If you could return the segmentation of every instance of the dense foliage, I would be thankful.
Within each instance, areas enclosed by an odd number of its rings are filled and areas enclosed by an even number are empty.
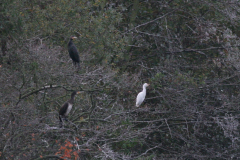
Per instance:
[[[0,154],[1,159],[115,159],[215,159],[232,159],[240,157],[239,150],[239,112],[240,108],[239,99],[239,51],[240,3],[236,0],[221,0],[217,1],[209,0],[180,0],[148,1],[132,0],[128,1],[94,0],[60,0],[56,1],[48,0],[1,0],[0,5],[0,36],[1,40],[0,63],[0,131],[1,135]],[[74,107],[70,114],[69,121],[64,123],[64,128],[59,128],[58,111],[62,104],[69,99],[73,90],[84,92],[76,97]],[[67,51],[67,44],[71,35],[79,37],[74,42],[80,53],[81,71],[74,67]],[[150,83],[145,101],[139,108],[135,108],[135,98],[145,82]]]

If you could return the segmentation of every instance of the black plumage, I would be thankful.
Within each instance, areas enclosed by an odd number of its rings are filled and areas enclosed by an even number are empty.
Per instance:
[[[59,112],[60,128],[62,127],[62,119],[65,119],[67,122],[67,117],[72,108],[72,107],[74,103],[74,99],[75,95],[81,93],[79,92],[74,91],[73,93],[72,91],[71,98],[71,99],[64,103],[62,107],[60,108]]]
[[[76,67],[77,64],[79,69],[80,69],[80,60],[79,53],[76,47],[73,42],[73,39],[76,39],[77,37],[72,36],[69,41],[68,44],[68,49],[69,55],[73,62],[73,63]]]

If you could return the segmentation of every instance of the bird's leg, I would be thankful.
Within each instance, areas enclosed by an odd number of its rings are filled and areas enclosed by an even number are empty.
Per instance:
[[[69,121],[67,118],[67,116],[65,116],[64,119],[65,121]]]
[[[59,115],[60,121],[64,122],[63,121],[63,120],[68,121],[67,116],[61,115]]]
[[[62,118],[59,120],[63,122],[63,120],[68,121],[67,116],[63,115],[59,115],[59,118]]]
[[[67,118],[67,116],[61,115],[59,115],[60,123],[59,124],[60,128],[62,128],[64,124],[64,119],[65,121],[69,121]]]

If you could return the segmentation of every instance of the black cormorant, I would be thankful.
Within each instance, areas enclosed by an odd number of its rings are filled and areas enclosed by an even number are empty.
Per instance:
[[[75,90],[71,95],[71,99],[64,103],[62,107],[60,109],[59,114],[60,126],[61,129],[62,125],[62,119],[66,119],[64,120],[68,121],[67,118],[68,115],[71,110],[74,103],[74,99],[75,95],[80,93],[80,91],[76,92]]]
[[[73,40],[77,38],[78,37],[71,36],[69,41],[68,44],[68,48],[69,56],[70,56],[72,60],[74,65],[76,65],[77,63],[79,70],[80,68],[80,62],[79,53],[76,47],[73,42]]]

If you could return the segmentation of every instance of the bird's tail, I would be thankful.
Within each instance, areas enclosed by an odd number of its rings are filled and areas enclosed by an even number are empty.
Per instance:
[[[62,122],[62,118],[60,114],[59,117],[60,122]]]
[[[61,129],[63,125],[62,122],[63,124],[62,119],[60,114],[59,117],[59,121],[60,119],[59,126]]]

